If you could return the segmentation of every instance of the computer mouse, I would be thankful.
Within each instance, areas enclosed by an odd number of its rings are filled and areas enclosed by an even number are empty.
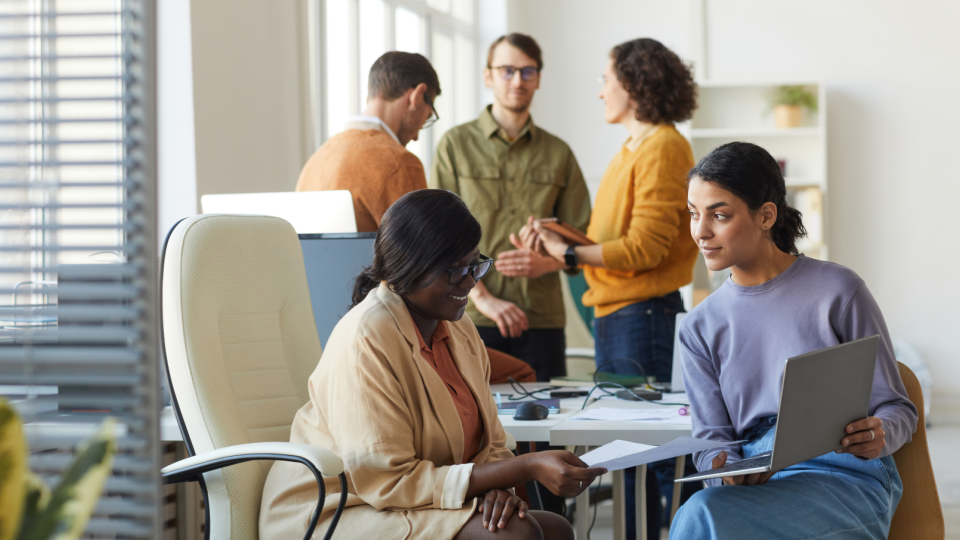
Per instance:
[[[519,420],[541,420],[547,418],[549,412],[547,407],[532,401],[524,402],[517,406],[514,416],[514,419]]]

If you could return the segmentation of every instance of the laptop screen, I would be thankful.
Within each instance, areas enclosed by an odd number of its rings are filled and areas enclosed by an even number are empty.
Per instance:
[[[354,282],[363,267],[371,264],[373,259],[373,246],[376,233],[304,234],[299,235],[315,321],[321,346],[325,347],[335,326],[351,305]]]

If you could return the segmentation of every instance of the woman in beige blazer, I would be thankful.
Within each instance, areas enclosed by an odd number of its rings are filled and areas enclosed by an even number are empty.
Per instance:
[[[588,467],[572,453],[558,450],[515,456],[505,448],[505,436],[489,386],[490,367],[485,348],[469,318],[463,318],[467,295],[493,262],[479,254],[480,226],[457,196],[444,190],[419,190],[403,196],[384,214],[375,244],[374,263],[357,278],[353,306],[336,327],[309,382],[310,401],[299,410],[291,428],[291,442],[319,445],[336,452],[344,462],[349,498],[334,536],[343,539],[572,539],[574,534],[566,520],[553,513],[531,511],[509,488],[536,479],[555,494],[567,497],[577,495],[605,470]],[[297,463],[275,462],[264,487],[259,536],[266,539],[302,537],[314,510],[319,493],[312,473]],[[315,537],[323,537],[339,500],[339,481],[328,477],[325,486],[327,496]]]

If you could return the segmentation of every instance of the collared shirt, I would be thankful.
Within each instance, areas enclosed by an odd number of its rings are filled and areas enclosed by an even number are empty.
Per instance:
[[[512,142],[495,120],[488,105],[478,119],[449,130],[439,142],[430,176],[429,187],[449,190],[459,195],[482,226],[481,253],[495,258],[502,252],[516,249],[510,242],[510,234],[519,232],[530,215],[536,218],[555,217],[584,232],[590,219],[590,197],[577,161],[566,143],[529,121]],[[526,313],[531,328],[564,328],[565,320],[559,272],[535,278],[506,277],[492,270],[482,281],[494,296],[514,303]],[[471,300],[466,311],[477,326],[496,327],[496,323],[479,312]]]
[[[396,134],[383,120],[376,116],[360,115],[347,117],[345,124],[344,129],[379,129],[386,132],[393,139],[399,144],[401,144]]]
[[[459,371],[449,351],[447,344],[449,337],[444,321],[439,321],[433,335],[430,347],[425,342],[418,327],[414,324],[419,341],[421,355],[435,369],[449,391],[461,420],[464,438],[464,450],[462,463],[469,463],[477,452],[483,438],[483,426],[476,401],[474,397]]]

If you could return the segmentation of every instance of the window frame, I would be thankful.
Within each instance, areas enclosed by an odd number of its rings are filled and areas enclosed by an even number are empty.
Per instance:
[[[395,17],[397,8],[402,8],[423,17],[425,56],[433,62],[432,35],[434,31],[444,32],[454,38],[458,34],[469,38],[474,44],[474,53],[471,58],[473,77],[473,109],[480,111],[481,92],[477,91],[481,66],[480,58],[477,54],[480,34],[479,21],[480,0],[472,0],[472,23],[465,22],[453,16],[453,7],[448,14],[428,6],[425,0],[381,0],[385,5],[384,30],[384,43],[387,51],[396,50]],[[327,0],[311,0],[310,41],[312,49],[310,56],[311,69],[313,74],[311,78],[316,147],[318,148],[331,137],[327,123],[329,115],[327,86],[329,81],[326,39],[326,26]],[[360,101],[360,91],[368,73],[361,73],[359,0],[346,0],[348,12],[348,37],[347,50],[349,69],[349,115],[358,115],[364,106]],[[430,169],[435,144],[443,134],[437,132],[437,127],[430,127],[422,135],[427,150],[423,164],[425,169]],[[444,89],[451,97],[455,89]],[[451,111],[456,111],[457,107],[452,105]],[[455,81],[455,73],[450,76]]]

